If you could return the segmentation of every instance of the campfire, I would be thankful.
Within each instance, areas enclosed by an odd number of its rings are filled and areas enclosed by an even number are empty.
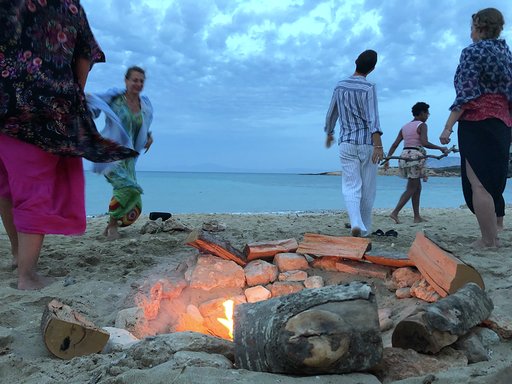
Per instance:
[[[138,307],[130,320],[116,320],[116,327],[127,329],[139,338],[159,334],[192,331],[234,341],[236,363],[239,367],[259,371],[285,372],[289,369],[306,374],[349,372],[368,368],[377,363],[382,355],[382,342],[380,334],[384,323],[393,326],[389,313],[380,319],[372,287],[356,281],[346,286],[334,285],[325,286],[320,271],[335,271],[360,276],[395,281],[397,298],[408,296],[404,292],[430,302],[434,302],[457,291],[466,282],[474,281],[477,289],[484,288],[479,273],[442,250],[423,235],[418,235],[407,257],[367,255],[370,239],[305,234],[301,245],[294,239],[289,239],[248,244],[242,252],[204,231],[194,231],[186,242],[200,251],[167,276],[154,282],[140,293],[136,300]],[[411,338],[408,332],[426,325],[401,325],[401,335],[393,336],[397,343],[403,343]],[[446,340],[454,341],[456,337],[427,341],[426,351],[434,351]],[[429,274],[431,260],[449,267]],[[431,285],[423,277],[422,271],[433,280]],[[267,359],[271,354],[277,354],[270,363]],[[432,330],[427,327],[424,334],[431,334]],[[301,355],[307,350],[311,356]],[[296,362],[290,365],[289,358]],[[352,356],[364,356],[356,359]]]

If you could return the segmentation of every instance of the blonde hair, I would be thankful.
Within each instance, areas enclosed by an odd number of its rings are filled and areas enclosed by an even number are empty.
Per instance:
[[[494,8],[486,8],[472,15],[472,20],[474,26],[480,34],[482,39],[491,39],[499,37],[505,23],[504,18],[501,12]]]

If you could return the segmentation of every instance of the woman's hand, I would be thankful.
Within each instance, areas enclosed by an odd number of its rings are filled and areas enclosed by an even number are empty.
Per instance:
[[[445,128],[442,132],[439,138],[441,144],[447,144],[451,141],[450,136],[453,131],[451,129],[447,128]]]
[[[147,140],[145,146],[144,144],[145,152],[143,153],[147,153],[153,142],[152,134],[150,133],[148,133],[148,135]]]

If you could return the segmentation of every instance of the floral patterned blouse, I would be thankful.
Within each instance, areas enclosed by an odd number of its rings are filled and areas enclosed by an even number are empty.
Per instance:
[[[0,2],[0,104],[0,132],[23,141],[34,144],[48,152],[60,155],[81,156],[96,162],[108,162],[134,156],[138,153],[100,136],[86,106],[84,93],[77,81],[73,68],[77,58],[84,58],[92,63],[105,61],[104,55],[95,40],[79,0],[14,0]]]

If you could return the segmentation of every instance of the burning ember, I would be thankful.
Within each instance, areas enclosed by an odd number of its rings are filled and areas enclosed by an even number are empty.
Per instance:
[[[225,311],[225,318],[217,318],[218,321],[228,329],[229,338],[232,340],[233,338],[233,319],[234,305],[234,301],[232,300],[228,300],[223,303],[223,304]]]

